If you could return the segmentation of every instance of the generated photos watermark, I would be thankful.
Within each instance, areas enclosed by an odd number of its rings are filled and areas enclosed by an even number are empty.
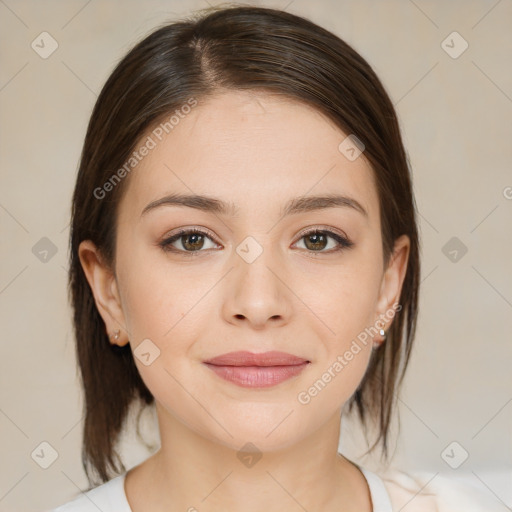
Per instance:
[[[180,108],[175,110],[173,114],[165,121],[160,123],[157,127],[152,130],[151,134],[147,136],[145,140],[139,148],[133,151],[123,166],[118,169],[111,176],[101,187],[96,187],[93,192],[94,197],[99,200],[103,199],[145,158],[163,139],[167,135],[185,118],[198,103],[195,98],[190,98]]]
[[[354,358],[362,349],[361,345],[366,346],[379,331],[394,318],[395,314],[402,309],[402,305],[395,302],[392,307],[377,320],[373,326],[365,328],[364,331],[360,332],[352,342],[349,348],[342,355],[338,355],[336,359],[326,370],[309,388],[298,393],[297,398],[298,402],[303,405],[309,404],[313,398],[317,396]]]

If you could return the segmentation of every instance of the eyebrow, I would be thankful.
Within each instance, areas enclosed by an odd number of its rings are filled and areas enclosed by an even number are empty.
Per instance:
[[[220,199],[213,197],[201,195],[174,193],[151,202],[142,210],[141,217],[151,211],[163,206],[175,206],[188,207],[207,212],[229,216],[236,216],[238,209],[234,203],[230,202],[225,202]],[[309,212],[330,208],[352,208],[368,218],[368,214],[364,207],[355,199],[347,196],[336,194],[326,194],[328,195],[308,196],[304,196],[290,199],[281,210],[281,216],[284,216]]]

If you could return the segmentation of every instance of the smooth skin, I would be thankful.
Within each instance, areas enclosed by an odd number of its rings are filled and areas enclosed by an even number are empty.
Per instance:
[[[363,155],[351,162],[337,149],[346,134],[313,108],[278,95],[252,91],[222,91],[195,107],[133,170],[119,209],[115,269],[107,268],[92,241],[82,241],[78,254],[109,334],[120,329],[119,339],[110,341],[122,346],[129,342],[133,352],[147,338],[161,353],[149,366],[134,358],[142,378],[155,398],[161,442],[160,450],[127,473],[124,489],[133,512],[150,512],[159,510],[213,512],[241,510],[251,512],[292,510],[363,512],[372,510],[369,490],[364,476],[357,467],[338,453],[341,410],[364,376],[374,343],[383,342],[377,334],[307,405],[298,402],[298,394],[308,390],[365,329],[376,324],[398,301],[406,270],[410,242],[405,234],[397,240],[388,266],[384,269],[378,197],[371,168]],[[222,379],[202,363],[209,358],[239,349],[255,352],[278,350],[294,354],[312,361],[301,374],[270,388],[245,389]],[[172,193],[208,195],[235,205],[235,215],[216,213],[183,206],[163,205],[142,213],[147,205]],[[292,198],[335,193],[353,198],[366,210],[367,216],[349,205],[281,216],[281,209]],[[306,243],[305,230],[326,229],[347,237],[355,245],[344,249],[331,237]],[[196,228],[209,233],[203,238],[180,237],[167,251],[158,244],[183,228]],[[250,264],[235,249],[251,236],[263,252]],[[263,456],[252,466],[245,465],[236,454],[250,441]]]

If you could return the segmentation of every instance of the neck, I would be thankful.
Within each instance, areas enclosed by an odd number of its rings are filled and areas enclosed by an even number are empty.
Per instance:
[[[160,411],[158,415],[161,441],[161,447],[158,452],[128,473],[125,484],[127,497],[133,512],[158,510],[204,512],[215,512],[223,510],[243,510],[247,512],[276,512],[284,510],[321,510],[327,512],[371,511],[371,501],[368,487],[365,479],[356,466],[337,452],[340,428],[340,415],[336,415],[317,432],[286,448],[262,453],[257,449],[257,441],[245,452],[226,446],[200,435],[166,412]]]

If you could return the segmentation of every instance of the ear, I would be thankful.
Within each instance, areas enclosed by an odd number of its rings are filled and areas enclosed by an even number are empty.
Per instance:
[[[404,279],[406,274],[410,248],[410,238],[406,235],[401,235],[395,242],[393,252],[390,257],[388,266],[383,276],[377,304],[375,324],[379,329],[389,330],[393,319],[388,312],[397,310],[393,305],[398,303]]]
[[[88,240],[81,242],[78,251],[81,264],[93,294],[97,308],[105,324],[107,333],[112,344],[123,346],[129,342],[128,337],[128,333],[119,295],[116,278],[113,271],[105,264],[101,254],[92,241]]]

